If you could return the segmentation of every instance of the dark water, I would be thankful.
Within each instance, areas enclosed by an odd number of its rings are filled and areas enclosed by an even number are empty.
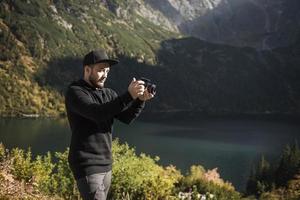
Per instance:
[[[131,146],[136,147],[136,151],[160,157],[160,164],[166,165],[173,164],[184,173],[188,170],[191,165],[199,164],[203,166],[207,169],[211,169],[217,167],[222,178],[233,183],[238,190],[243,191],[252,165],[253,165],[263,153],[268,159],[276,160],[285,145],[300,139],[300,124],[298,120],[291,120],[287,118],[281,119],[262,119],[242,117],[243,118],[217,118],[186,120],[181,119],[171,120],[166,120],[158,122],[147,122],[137,121],[130,126],[116,122],[114,129],[114,137],[119,137],[121,142],[126,142]],[[69,144],[71,134],[66,119],[14,119],[2,118],[0,121],[0,141],[8,148],[18,147],[27,149],[29,146],[34,154],[43,154],[48,151],[64,151]]]

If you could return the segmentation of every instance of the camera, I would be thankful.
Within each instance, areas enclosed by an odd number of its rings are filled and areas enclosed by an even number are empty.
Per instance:
[[[148,92],[154,95],[156,92],[156,85],[151,82],[151,80],[143,77],[142,77],[139,79],[145,82],[145,83],[144,85]]]

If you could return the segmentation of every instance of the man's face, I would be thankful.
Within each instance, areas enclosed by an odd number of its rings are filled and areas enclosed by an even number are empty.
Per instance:
[[[108,75],[108,73],[110,69],[110,65],[107,63],[99,63],[95,64],[91,67],[88,66],[86,72],[87,74],[88,72],[88,78],[90,82],[94,87],[99,88],[103,88],[104,86],[104,82],[105,82]]]

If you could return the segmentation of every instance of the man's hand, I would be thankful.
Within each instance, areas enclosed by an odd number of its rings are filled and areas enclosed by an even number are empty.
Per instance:
[[[138,98],[142,101],[146,101],[152,99],[154,96],[154,94],[149,93],[147,89],[146,88],[144,92],[142,96],[141,94]]]
[[[145,90],[144,83],[145,85],[144,81],[138,80],[137,81],[134,77],[128,88],[128,92],[129,92],[133,99],[137,99],[138,97],[143,95]]]

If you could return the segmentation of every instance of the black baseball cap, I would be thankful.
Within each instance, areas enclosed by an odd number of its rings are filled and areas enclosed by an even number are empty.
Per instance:
[[[83,66],[88,65],[90,65],[98,63],[109,63],[110,66],[120,63],[119,62],[118,60],[108,58],[108,57],[104,49],[97,49],[95,50],[94,50],[85,55],[83,61]]]

